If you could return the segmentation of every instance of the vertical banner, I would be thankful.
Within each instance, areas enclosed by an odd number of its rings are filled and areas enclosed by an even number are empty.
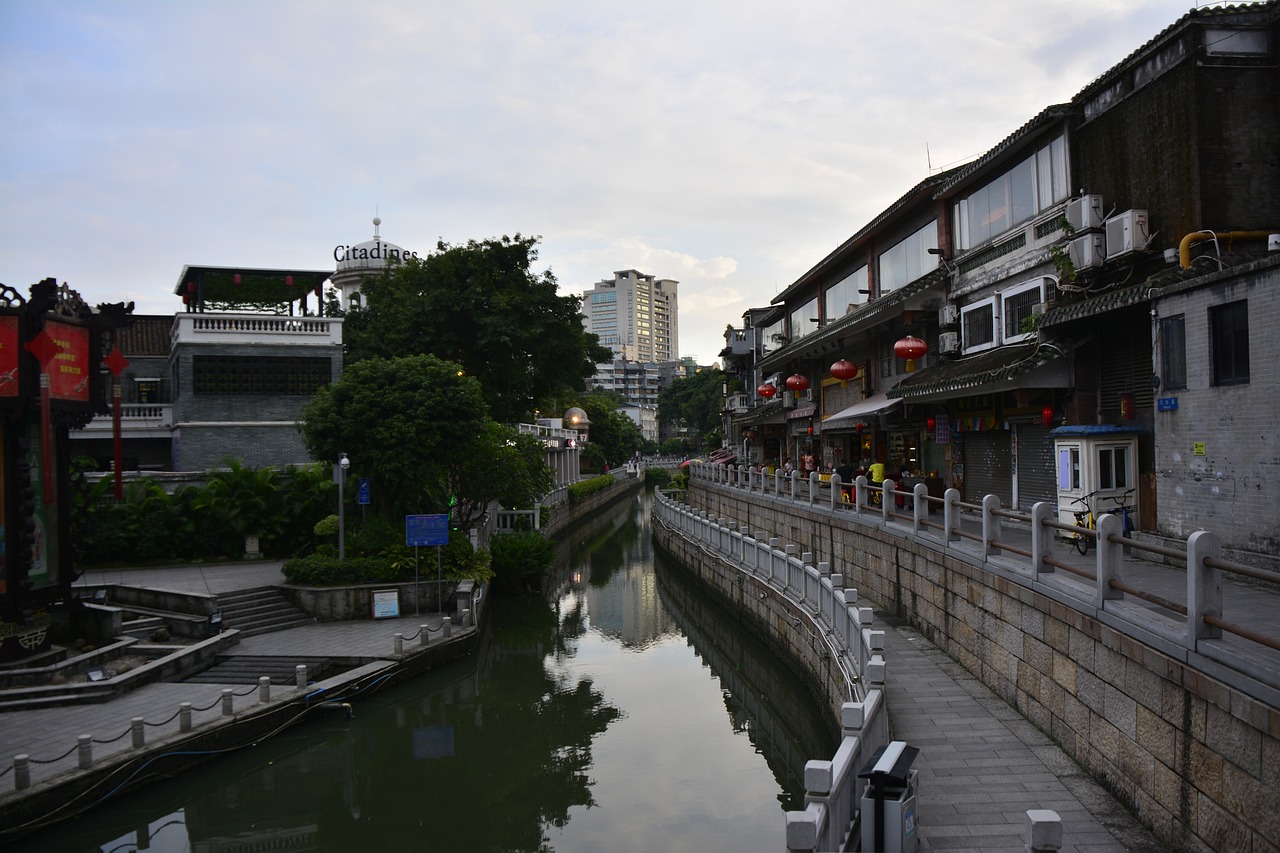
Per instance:
[[[31,546],[31,568],[28,577],[33,590],[51,585],[57,562],[57,511],[56,500],[46,503],[38,499],[34,503],[34,540]],[[46,484],[41,482],[44,476],[43,449],[41,438],[41,424],[39,416],[26,418],[26,430],[28,441],[28,459],[33,494],[40,495]],[[52,491],[56,483],[47,484]]]
[[[19,392],[19,352],[18,317],[14,315],[0,316],[0,398],[8,398],[17,397]]]
[[[45,330],[57,348],[47,368],[50,384],[50,398],[54,400],[81,402],[88,402],[90,398],[90,381],[92,373],[89,362],[89,348],[90,334],[87,328],[49,320],[45,323]]]

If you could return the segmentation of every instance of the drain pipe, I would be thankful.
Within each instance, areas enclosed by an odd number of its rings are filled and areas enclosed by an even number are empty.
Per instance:
[[[1224,239],[1230,241],[1236,239],[1267,239],[1274,231],[1237,231],[1218,233],[1207,230],[1202,230],[1186,234],[1179,243],[1179,261],[1181,269],[1189,269],[1191,265],[1190,249],[1193,243],[1212,240]]]

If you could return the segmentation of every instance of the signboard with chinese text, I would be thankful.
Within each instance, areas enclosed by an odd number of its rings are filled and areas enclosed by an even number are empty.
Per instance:
[[[19,393],[19,327],[17,315],[0,316],[0,397],[16,397]]]
[[[89,402],[91,393],[90,388],[93,369],[90,363],[90,334],[88,328],[55,321],[47,320],[44,329],[56,346],[57,351],[48,365],[50,399],[77,402]]]
[[[428,514],[424,515],[406,515],[406,545],[410,547],[448,544],[448,514]]]

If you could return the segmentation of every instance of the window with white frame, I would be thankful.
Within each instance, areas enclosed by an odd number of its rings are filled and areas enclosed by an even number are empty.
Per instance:
[[[1098,446],[1098,488],[1104,490],[1113,490],[1128,489],[1133,481],[1132,475],[1129,468],[1130,460],[1129,445],[1105,446]]]
[[[1030,319],[1036,315],[1040,303],[1052,301],[1052,279],[1039,278],[1032,281],[1009,288],[1000,293],[1001,309],[1000,313],[1003,320],[1003,343],[1012,343],[1033,338],[1035,333]]]
[[[961,322],[962,348],[965,353],[974,353],[991,349],[998,345],[997,330],[998,315],[996,297],[992,297],[961,308]]]
[[[937,248],[937,220],[933,220],[880,255],[877,289],[880,295],[897,289],[919,278],[937,267],[939,255],[930,254],[928,250]]]

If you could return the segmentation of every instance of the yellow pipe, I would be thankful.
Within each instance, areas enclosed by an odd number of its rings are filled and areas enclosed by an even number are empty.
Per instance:
[[[1192,244],[1199,241],[1218,238],[1226,240],[1259,238],[1264,239],[1277,231],[1238,231],[1218,233],[1203,230],[1189,233],[1182,238],[1179,245],[1179,261],[1182,269],[1189,269],[1191,265],[1190,250]]]

